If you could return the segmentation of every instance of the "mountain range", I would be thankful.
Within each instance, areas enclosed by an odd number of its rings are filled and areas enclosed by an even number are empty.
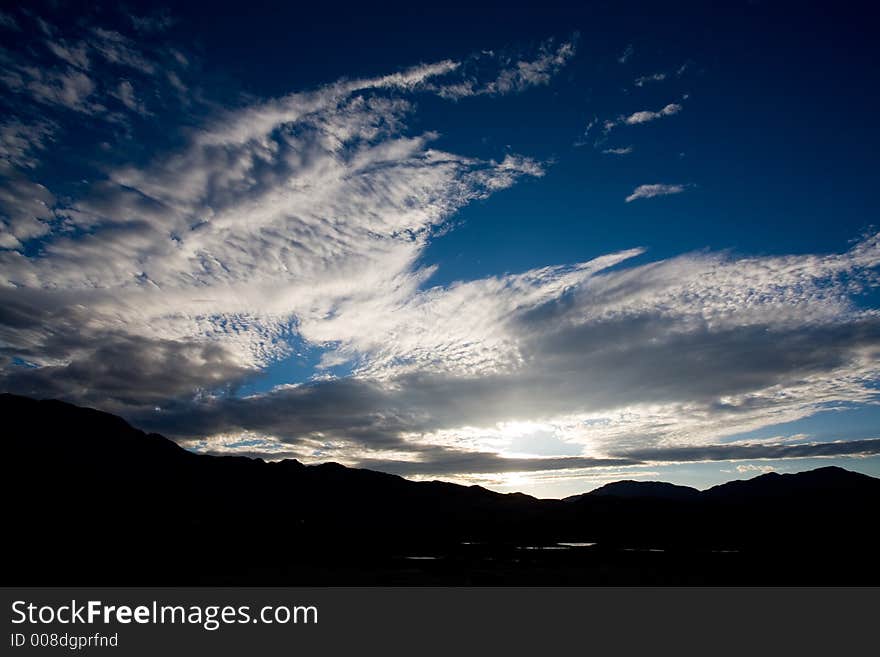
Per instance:
[[[114,415],[61,402],[2,394],[0,408],[4,422],[2,494],[7,541],[4,585],[167,585],[214,584],[282,585],[393,584],[880,584],[873,532],[880,501],[880,480],[833,466],[795,474],[767,474],[702,490],[660,482],[619,481],[564,500],[543,500],[519,493],[501,494],[483,488],[440,482],[415,482],[393,475],[334,464],[305,465],[295,460],[270,462],[242,457],[198,455],[159,435],[143,433]]]

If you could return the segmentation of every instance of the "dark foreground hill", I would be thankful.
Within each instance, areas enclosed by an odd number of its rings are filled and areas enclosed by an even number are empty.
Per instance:
[[[544,500],[439,482],[412,482],[396,476],[330,464],[307,466],[293,460],[271,463],[246,458],[197,455],[156,434],[145,434],[112,415],[59,402],[0,395],[4,431],[2,469],[3,524],[6,529],[3,585],[370,584],[879,584],[880,569],[872,536],[880,501],[880,480],[832,467],[791,475],[771,474],[702,491],[658,482],[619,482],[568,500]]]
[[[626,499],[643,499],[647,498],[671,500],[695,500],[701,492],[694,488],[676,485],[664,482],[624,480],[605,485],[587,493],[566,498],[568,502],[582,501],[589,495],[593,496],[616,497]]]

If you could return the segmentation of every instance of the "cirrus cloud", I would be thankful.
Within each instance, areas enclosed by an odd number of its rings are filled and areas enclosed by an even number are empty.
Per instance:
[[[635,200],[682,193],[687,189],[687,185],[679,184],[664,184],[656,183],[654,184],[643,184],[634,189],[632,193],[625,198],[625,202],[629,203]]]

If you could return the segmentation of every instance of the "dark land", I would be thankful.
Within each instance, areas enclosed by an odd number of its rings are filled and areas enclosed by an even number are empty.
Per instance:
[[[293,460],[269,463],[242,457],[196,455],[157,434],[142,433],[117,416],[56,401],[40,401],[4,393],[0,398],[4,430],[2,467],[4,546],[3,585],[554,585],[567,584],[606,585],[880,585],[880,558],[875,533],[880,505],[880,480],[833,466],[796,474],[767,474],[702,490],[658,482],[621,481],[566,500],[545,500],[440,482],[413,482],[393,475],[330,464],[307,466]]]

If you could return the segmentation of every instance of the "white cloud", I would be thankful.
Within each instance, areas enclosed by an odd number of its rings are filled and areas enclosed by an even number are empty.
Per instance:
[[[0,263],[5,249],[20,249],[25,241],[47,234],[50,230],[49,223],[53,217],[52,205],[54,204],[54,197],[45,186],[29,179],[19,173],[6,162],[1,162],[0,167]]]
[[[756,473],[754,472],[765,474],[769,472],[773,472],[777,469],[771,465],[759,465],[748,463],[735,466],[738,473]]]
[[[667,78],[667,74],[663,72],[656,73],[644,76],[641,76],[634,81],[635,86],[639,87],[643,87],[646,83],[663,81]]]
[[[624,201],[628,203],[638,199],[650,198],[681,193],[687,189],[687,186],[682,184],[645,184],[637,187]]]
[[[634,147],[630,145],[631,146],[612,148],[605,149],[601,152],[604,154],[619,155],[617,156],[627,155],[633,152]]]
[[[617,59],[618,63],[623,64],[627,62],[631,58],[634,53],[634,49],[632,44],[628,44],[622,53]]]
[[[43,119],[27,123],[14,118],[0,124],[0,158],[15,167],[28,168],[33,168],[37,162],[34,152],[44,150],[57,129],[57,125],[50,121]]]
[[[144,103],[136,96],[132,83],[127,80],[122,80],[118,85],[116,91],[111,94],[122,102],[128,109],[141,115],[145,115],[149,114]]]
[[[616,254],[573,268],[550,268],[423,291],[403,307],[359,308],[367,317],[348,317],[327,328],[340,338],[350,329],[348,342],[364,364],[355,377],[285,388],[243,400],[208,400],[147,418],[156,428],[203,436],[246,430],[269,436],[297,452],[320,440],[324,457],[404,473],[431,473],[563,470],[580,477],[584,468],[627,463],[788,458],[879,453],[878,441],[796,444],[789,440],[718,444],[719,438],[801,418],[842,403],[869,402],[877,396],[870,383],[879,374],[880,324],[875,313],[853,309],[845,292],[855,280],[871,281],[880,257],[875,236],[841,255],[735,259],[717,254],[696,254],[632,267],[620,267],[636,252]],[[577,458],[522,462],[499,457],[517,444],[517,452],[541,453],[541,445],[568,446],[561,454],[577,454]]]
[[[537,426],[554,441],[579,447],[584,458],[666,461],[754,458],[854,453],[877,445],[715,445],[720,437],[802,418],[841,403],[870,402],[876,395],[869,382],[879,373],[880,325],[875,313],[854,309],[847,297],[852,285],[870,283],[880,259],[876,235],[841,255],[734,258],[718,254],[695,254],[637,266],[621,267],[640,250],[611,255],[573,267],[559,267],[417,291],[391,301],[340,305],[332,318],[316,318],[302,329],[310,339],[338,342],[341,357],[360,361],[355,377],[284,388],[245,400],[210,400],[149,418],[161,429],[201,435],[249,430],[272,436],[293,447],[318,438],[328,444],[323,456],[354,463],[366,450],[381,459],[385,450],[409,452],[422,466],[383,464],[385,468],[449,472],[452,467],[510,467],[490,460],[485,454],[504,451],[514,437],[506,426]],[[587,468],[586,461],[559,461],[553,468]],[[549,463],[529,463],[523,469],[548,469]]]
[[[477,75],[469,75],[459,80],[434,85],[430,88],[441,97],[456,100],[479,95],[496,95],[521,92],[529,88],[547,84],[576,53],[575,40],[566,41],[556,46],[553,40],[549,40],[540,45],[535,57],[530,59],[518,58],[510,62],[493,52],[484,52],[467,62],[467,68],[488,68],[494,72],[494,77],[482,82]]]
[[[156,72],[156,65],[144,55],[131,39],[115,31],[98,27],[94,27],[89,45],[108,62],[118,66],[136,70],[144,74],[151,75]]]
[[[38,102],[51,105],[59,105],[75,111],[90,114],[104,109],[101,105],[90,100],[95,89],[95,83],[86,73],[71,67],[59,70],[44,70],[36,66],[26,65],[20,67],[15,71],[9,71],[3,81],[14,91],[26,93]]]
[[[73,45],[67,44],[64,40],[54,41],[46,41],[46,45],[52,53],[67,63],[75,67],[85,70],[89,69],[89,59],[87,51],[87,46],[83,43]]]
[[[631,125],[636,125],[656,120],[665,117],[674,115],[680,112],[683,108],[680,104],[671,103],[657,111],[649,111],[645,110],[636,112],[622,119],[624,124]]]
[[[14,175],[32,175],[38,169],[49,142],[61,144],[71,134],[103,134],[103,141],[95,146],[108,154],[111,150],[110,140],[134,137],[132,114],[148,117],[153,116],[144,103],[144,97],[166,112],[183,108],[194,114],[206,111],[204,97],[198,87],[190,90],[189,61],[171,48],[156,34],[138,44],[125,35],[88,24],[85,20],[57,26],[30,12],[24,12],[27,17],[17,28],[28,32],[28,38],[12,42],[3,49],[0,85],[6,88],[6,114],[0,124],[0,157],[15,170]],[[91,157],[77,165],[83,177],[92,176],[94,167],[101,168],[100,157]],[[27,231],[15,237],[41,237],[46,234]],[[2,239],[6,246],[16,245],[11,234]],[[161,68],[163,76],[152,75]]]
[[[610,131],[619,126],[624,125],[638,125],[654,121],[658,119],[678,114],[683,108],[681,104],[671,103],[656,111],[646,110],[638,111],[628,115],[620,115],[613,119],[606,119],[603,123],[603,131],[606,136]]]

